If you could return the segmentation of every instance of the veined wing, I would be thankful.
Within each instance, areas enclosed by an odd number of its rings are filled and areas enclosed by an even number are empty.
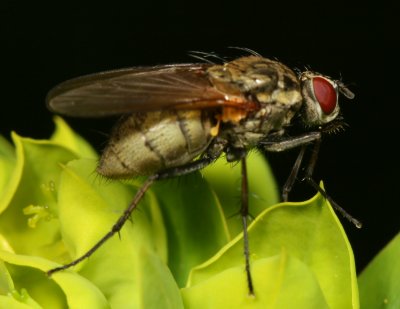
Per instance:
[[[46,99],[49,109],[54,112],[70,116],[83,117],[99,117],[133,112],[157,110],[168,108],[175,109],[187,109],[210,108],[218,106],[238,106],[238,98],[231,101],[227,95],[215,89],[208,79],[206,70],[212,64],[179,64],[161,66],[132,68],[110,71],[80,77],[62,83],[51,90]]]

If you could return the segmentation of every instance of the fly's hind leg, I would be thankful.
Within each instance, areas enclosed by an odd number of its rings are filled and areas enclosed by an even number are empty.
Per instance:
[[[64,270],[76,265],[93,254],[98,249],[110,238],[121,230],[125,223],[130,217],[133,211],[134,211],[146,192],[156,180],[166,179],[191,173],[201,169],[212,163],[216,159],[213,157],[204,157],[200,159],[178,167],[166,169],[148,177],[137,192],[134,198],[127,208],[112,227],[110,231],[106,234],[91,248],[84,254],[78,258],[67,264],[52,269],[46,272],[49,277],[56,272]]]

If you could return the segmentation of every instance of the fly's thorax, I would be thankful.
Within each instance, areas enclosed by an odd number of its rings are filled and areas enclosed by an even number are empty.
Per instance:
[[[243,57],[219,66],[214,66],[208,69],[209,78],[213,85],[221,91],[229,94],[244,96],[255,102],[258,106],[257,110],[249,112],[245,117],[238,122],[225,123],[222,134],[229,142],[233,147],[244,148],[251,148],[258,144],[259,141],[272,132],[279,132],[290,124],[291,120],[301,107],[303,99],[301,93],[300,82],[295,73],[286,66],[279,62],[268,59],[255,56]]]
[[[122,178],[153,174],[166,168],[180,166],[187,163],[204,151],[212,140],[210,132],[212,125],[213,118],[199,110],[178,111],[169,110],[144,113],[136,113],[123,117],[118,123],[114,129],[108,144],[101,157],[97,171],[104,176],[112,178]]]
[[[269,103],[276,102],[284,104],[297,104],[301,99],[300,83],[296,75],[291,69],[279,62],[264,58],[255,56],[243,57],[233,61],[225,63],[224,65],[217,65],[210,67],[207,71],[211,82],[216,88],[222,92],[233,95],[242,95],[251,97],[261,103]]]

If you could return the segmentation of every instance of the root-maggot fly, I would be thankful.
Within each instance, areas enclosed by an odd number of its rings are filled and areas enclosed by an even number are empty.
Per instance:
[[[338,99],[340,93],[351,100],[355,95],[340,81],[312,71],[296,73],[280,62],[268,59],[253,52],[249,55],[222,64],[204,63],[179,64],[122,69],[80,77],[62,83],[50,91],[47,98],[47,105],[51,111],[67,116],[82,117],[99,117],[115,115],[122,115],[115,128],[99,162],[97,173],[109,178],[123,178],[141,176],[148,176],[131,203],[109,232],[83,256],[63,266],[50,270],[48,274],[71,267],[94,253],[100,245],[120,230],[147,190],[154,181],[183,175],[196,171],[210,164],[224,153],[228,162],[240,161],[242,165],[242,202],[241,213],[244,233],[245,267],[247,275],[249,293],[253,294],[254,290],[250,269],[247,230],[248,218],[246,154],[255,147],[274,152],[283,151],[297,147],[301,150],[290,176],[283,189],[283,199],[286,200],[299,170],[305,150],[308,146],[313,147],[313,155],[306,171],[306,180],[332,202],[333,206],[358,226],[358,222],[345,213],[312,179],[312,173],[322,135],[341,126],[341,120]],[[288,128],[298,127],[296,135],[287,135]]]

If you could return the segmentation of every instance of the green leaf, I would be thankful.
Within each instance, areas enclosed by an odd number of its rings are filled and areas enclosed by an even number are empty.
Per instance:
[[[298,259],[290,256],[284,251],[281,254],[267,258],[257,260],[252,263],[253,278],[256,285],[257,293],[254,297],[246,294],[247,287],[245,274],[242,266],[233,267],[221,272],[209,279],[197,285],[190,289],[183,290],[183,297],[187,308],[202,308],[206,307],[211,308],[319,308],[317,309],[329,308],[320,287],[317,279],[308,266]],[[206,299],[203,295],[209,295]]]
[[[2,198],[6,191],[8,191],[7,187],[12,174],[13,170],[15,166],[15,155],[14,150],[12,146],[5,138],[0,135],[0,192],[0,202],[3,198]],[[1,202],[0,203],[0,214],[4,207],[4,203],[1,207]]]
[[[6,295],[14,290],[14,286],[11,275],[10,274],[4,262],[0,260],[0,295]]]
[[[256,218],[249,228],[251,264],[256,296],[249,298],[244,265],[240,215],[236,215],[240,207],[240,165],[232,166],[221,159],[203,171],[172,180],[158,182],[148,190],[132,215],[132,222],[127,222],[119,233],[111,238],[89,258],[72,268],[46,277],[45,271],[71,261],[85,253],[107,233],[132,200],[142,183],[141,178],[130,181],[109,181],[95,174],[97,157],[92,148],[69,128],[60,118],[56,118],[56,132],[49,141],[38,141],[13,135],[15,152],[5,140],[0,140],[0,166],[5,166],[7,177],[0,181],[0,308],[184,308],[208,307],[273,308],[358,308],[357,288],[352,253],[342,228],[325,200],[319,196],[303,203],[289,203],[272,206],[278,201],[278,193],[269,167],[259,153],[253,153],[248,157],[250,212]]]
[[[89,144],[72,130],[61,117],[55,116],[54,119],[56,126],[55,132],[53,134],[50,139],[50,141],[61,146],[69,149],[75,153],[82,158],[92,158],[96,159],[98,157],[97,154],[90,144]]]
[[[14,290],[7,295],[8,296],[2,295],[0,295],[0,308],[15,309],[26,309],[31,308],[38,309],[42,308],[41,306],[32,299],[25,289],[22,289],[21,292]]]
[[[0,200],[0,209],[4,209],[0,217],[0,233],[6,237],[9,244],[15,251],[21,254],[34,254],[44,257],[53,258],[61,252],[55,248],[62,249],[55,240],[53,248],[49,247],[49,239],[57,239],[58,233],[58,222],[51,219],[57,216],[56,195],[55,189],[58,183],[61,169],[59,163],[70,161],[76,157],[73,153],[66,149],[46,141],[41,141],[24,138],[11,134],[16,146],[16,162],[6,190]]]
[[[400,308],[400,264],[399,260],[400,254],[400,233],[374,258],[374,259],[359,276],[360,299],[361,307],[364,308],[391,308],[395,309]]]
[[[44,272],[56,266],[54,262],[38,257],[21,255],[16,254],[2,250],[0,250],[0,259],[6,262],[12,271],[15,285],[22,287],[27,290],[34,299],[44,308],[66,308],[68,302],[68,308],[110,308],[104,296],[98,288],[83,277],[71,272],[64,272],[58,273],[53,276],[54,281],[49,279]],[[79,295],[84,295],[84,297],[79,297]]]
[[[235,308],[255,308],[269,305],[273,308],[312,308],[306,299],[312,299],[312,304],[327,304],[329,308],[358,308],[358,295],[354,262],[352,252],[345,234],[338,220],[330,206],[318,193],[315,197],[303,203],[285,203],[269,208],[259,215],[249,228],[249,235],[252,271],[254,275],[255,301],[248,296],[244,266],[242,236],[240,235],[222,249],[218,254],[202,265],[193,269],[187,287],[181,291],[187,308],[208,307],[219,307],[223,303],[224,307]],[[228,277],[229,287],[225,284],[221,284],[219,277],[224,273]],[[213,290],[213,297],[204,297],[201,303],[199,295]],[[274,270],[270,263],[275,263],[280,266]],[[297,286],[298,290],[294,295],[292,289]],[[266,275],[257,275],[259,267],[261,272]],[[274,307],[276,302],[282,305]],[[303,282],[303,277],[309,278]],[[255,266],[262,261],[261,265]],[[279,259],[274,261],[270,259]]]
[[[224,245],[230,240],[225,219],[220,205],[215,195],[199,173],[196,173],[166,181],[162,181],[155,184],[153,189],[159,199],[167,229],[169,250],[168,264],[179,286],[184,286],[191,268],[205,261],[213,255]]]

